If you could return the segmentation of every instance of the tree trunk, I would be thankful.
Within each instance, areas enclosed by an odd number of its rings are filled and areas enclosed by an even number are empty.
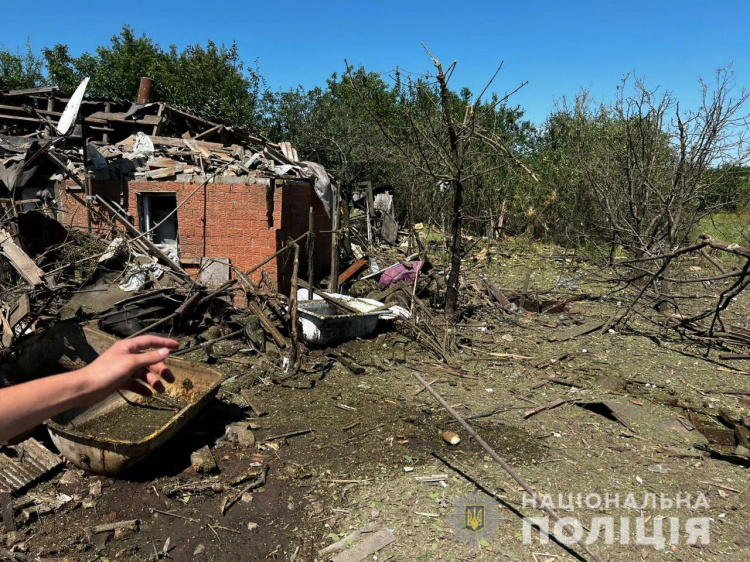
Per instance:
[[[451,182],[454,188],[454,202],[451,229],[452,233],[451,252],[451,269],[448,278],[446,296],[446,321],[453,324],[457,318],[460,268],[462,255],[461,250],[462,211],[463,189],[462,178],[463,162],[462,145],[450,107],[451,103],[447,81],[442,65],[438,60],[432,57],[437,70],[437,79],[439,86],[443,116],[447,131],[453,170],[452,171],[453,178]]]
[[[446,300],[446,315],[448,322],[454,323],[457,318],[458,301],[462,252],[461,235],[463,187],[460,175],[454,181],[454,194],[453,211],[451,231],[452,232],[451,255],[451,267],[447,283]]]
[[[342,184],[340,188],[341,192],[340,206],[341,228],[341,246],[348,257],[353,255],[350,233],[350,205],[352,190],[351,185],[347,184]]]

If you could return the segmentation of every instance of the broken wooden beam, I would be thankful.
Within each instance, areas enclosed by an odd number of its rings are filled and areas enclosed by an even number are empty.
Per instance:
[[[107,532],[110,532],[122,529],[136,531],[138,530],[139,520],[134,518],[133,520],[125,520],[112,523],[104,524],[93,527],[92,532],[96,534]]]
[[[271,336],[278,347],[285,349],[289,344],[270,319],[258,304],[252,301],[248,301],[247,306],[254,315],[257,316],[264,330]]]
[[[354,543],[361,535],[377,531],[378,525],[375,521],[369,523],[363,527],[350,533],[338,541],[318,551],[318,555],[321,557],[329,556],[343,550]]]
[[[485,281],[487,288],[488,292],[493,299],[497,302],[502,310],[506,312],[510,313],[514,311],[515,307],[507,298],[501,290],[497,285],[489,281]]]
[[[375,533],[369,534],[365,534],[362,539],[352,546],[351,548],[336,555],[330,559],[334,562],[359,562],[364,560],[394,542],[396,539],[395,535],[388,529],[383,529]]]
[[[314,294],[316,294],[322,298],[326,301],[332,304],[341,310],[348,314],[360,314],[363,312],[356,309],[346,304],[343,300],[337,299],[324,292],[318,292]],[[304,280],[299,279],[298,284],[304,288],[313,290]]]
[[[4,229],[0,229],[0,251],[10,262],[19,274],[29,283],[34,287],[38,287],[45,283],[43,279],[44,273],[28,255],[24,250],[15,243],[10,233]]]
[[[339,285],[343,285],[343,284],[366,268],[369,263],[368,258],[364,257],[357,260],[343,272],[339,276]]]
[[[553,409],[565,403],[565,400],[561,399],[557,399],[546,403],[538,407],[528,410],[524,412],[523,417],[526,419],[544,411]]]
[[[553,342],[560,342],[569,340],[595,331],[602,327],[605,322],[600,320],[595,320],[590,322],[559,331],[550,336],[548,341]]]

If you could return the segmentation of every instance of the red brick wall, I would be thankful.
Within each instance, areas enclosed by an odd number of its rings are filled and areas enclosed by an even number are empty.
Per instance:
[[[307,230],[309,207],[313,206],[315,231],[331,230],[331,220],[308,182],[276,182],[273,198],[272,224],[269,223],[266,200],[267,186],[262,184],[209,183],[203,188],[200,183],[164,181],[140,181],[116,182],[94,182],[93,191],[123,205],[134,218],[134,225],[140,229],[138,193],[170,192],[175,194],[178,206],[184,202],[177,212],[181,260],[187,263],[199,261],[199,257],[229,258],[233,265],[243,271],[247,271],[277,251],[291,238],[296,238]],[[61,189],[60,197],[63,208],[60,219],[67,226],[85,228],[87,224],[83,193]],[[291,276],[293,251],[289,250],[270,262],[252,276],[255,281],[260,281],[262,270],[267,273],[280,290],[288,293]],[[315,236],[315,264],[316,280],[330,273],[331,237],[328,233]],[[301,247],[300,277],[307,278],[306,246]],[[95,220],[93,227],[98,234],[109,232],[109,225],[104,221]],[[188,271],[198,269],[185,265]]]

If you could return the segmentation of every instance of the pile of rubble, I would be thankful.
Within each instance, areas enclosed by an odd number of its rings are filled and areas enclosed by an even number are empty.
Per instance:
[[[134,179],[195,181],[217,177],[278,178],[313,179],[317,193],[330,213],[332,197],[332,179],[323,167],[311,162],[300,162],[296,151],[288,142],[274,143],[262,135],[252,134],[217,117],[209,117],[188,109],[151,101],[153,85],[144,90],[136,103],[84,98],[85,82],[72,98],[62,97],[56,87],[0,92],[0,189],[2,198],[13,200],[16,205],[23,201],[26,209],[45,204],[54,208],[53,182],[70,179],[85,189],[87,180],[112,181]],[[0,202],[7,211],[9,201]]]

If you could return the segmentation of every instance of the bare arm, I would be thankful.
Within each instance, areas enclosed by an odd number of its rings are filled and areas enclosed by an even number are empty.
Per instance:
[[[150,395],[152,391],[158,393],[165,391],[161,378],[170,383],[175,379],[163,362],[170,350],[178,348],[178,341],[152,336],[142,336],[131,340],[123,340],[116,343],[89,365],[79,370],[39,379],[0,390],[0,444],[56,415],[72,408],[96,403],[118,389],[128,389],[143,395]],[[148,384],[147,388],[133,379],[138,379]],[[160,348],[146,353],[141,352],[154,347]]]

